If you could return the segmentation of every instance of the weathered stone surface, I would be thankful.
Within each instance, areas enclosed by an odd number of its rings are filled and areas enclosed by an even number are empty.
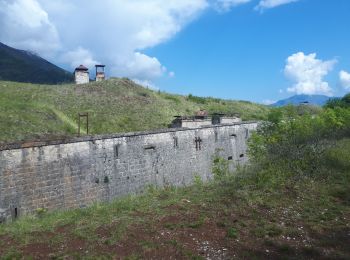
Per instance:
[[[257,122],[248,122],[235,124],[204,127],[193,129],[171,129],[121,135],[87,137],[70,140],[41,142],[33,143],[30,147],[19,144],[15,144],[4,146],[0,150],[0,221],[35,212],[39,207],[51,210],[84,207],[95,202],[108,201],[125,194],[141,192],[149,185],[156,185],[162,187],[168,185],[180,186],[189,185],[193,182],[195,176],[199,176],[205,181],[212,178],[212,164],[215,154],[228,159],[232,170],[239,164],[245,163],[247,159],[246,152],[246,141],[250,135],[250,131],[256,128]]]

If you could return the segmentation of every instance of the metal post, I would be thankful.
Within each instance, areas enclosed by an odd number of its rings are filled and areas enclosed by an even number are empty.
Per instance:
[[[86,117],[86,130],[88,135],[89,133],[89,114],[87,113],[78,113],[78,136],[80,136],[81,132],[81,117]]]
[[[87,128],[87,135],[89,135],[89,115],[90,114],[86,113],[87,123],[86,130]]]
[[[78,136],[80,136],[80,114],[78,114]]]

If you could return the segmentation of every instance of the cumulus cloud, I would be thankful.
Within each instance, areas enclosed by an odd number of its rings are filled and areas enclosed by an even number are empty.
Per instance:
[[[339,75],[339,79],[342,87],[346,90],[350,90],[350,73],[347,72],[343,70],[341,71],[340,71]]]
[[[274,100],[266,99],[267,100],[263,100],[262,103],[262,104],[267,105],[271,105],[277,102],[278,101]]]
[[[32,50],[45,57],[52,57],[52,61],[60,61],[72,67],[82,63],[87,66],[91,66],[97,60],[108,65],[107,69],[110,74],[136,78],[142,81],[152,80],[165,74],[167,71],[157,58],[147,56],[143,50],[165,42],[173,37],[210,5],[206,0],[170,0],[166,1],[160,0],[106,0],[102,2],[98,0],[91,0],[87,2],[82,0],[57,0],[53,1],[41,0],[0,0],[0,40],[6,44],[19,48]]]
[[[157,58],[148,56],[139,52],[136,52],[131,55],[125,60],[121,60],[116,64],[112,68],[112,74],[117,76],[121,76],[128,77],[134,79],[139,79],[145,81],[150,81],[163,75],[164,72],[166,72],[166,68],[159,62]]]
[[[232,8],[242,4],[245,4],[251,1],[252,0],[216,0],[214,3],[214,8],[219,11],[222,12],[224,12],[228,11]]]
[[[336,60],[332,60],[324,61],[316,58],[316,53],[306,55],[302,52],[299,52],[288,57],[284,71],[286,76],[296,83],[291,87],[287,89],[289,93],[290,92],[300,94],[319,94],[332,95],[332,90],[328,83],[324,81],[324,77],[332,70]]]
[[[40,4],[35,0],[0,0],[0,41],[13,47],[36,52],[45,57],[51,57],[60,47],[60,42],[59,35],[56,28],[49,19],[47,12],[43,10]]]
[[[257,10],[264,11],[262,10],[273,8],[282,5],[288,4],[290,3],[300,1],[298,0],[261,0],[258,5],[257,5],[255,9]]]
[[[75,68],[81,64],[82,64],[90,69],[94,67],[94,65],[101,63],[97,61],[96,61],[90,51],[79,46],[76,50],[70,51],[62,55],[61,60],[62,62],[70,64],[71,68]]]
[[[57,21],[57,27],[60,32],[61,37],[69,49],[77,48],[77,46],[82,46],[91,53],[91,56],[109,66],[107,68],[110,75],[129,77],[133,79],[137,79],[141,82],[151,82],[155,79],[162,76],[167,70],[156,57],[151,57],[143,53],[143,49],[153,47],[170,39],[185,27],[190,22],[198,16],[203,10],[207,8],[207,2],[204,0],[171,0],[165,2],[161,0],[136,0],[132,1],[124,0],[105,0],[101,8],[101,1],[95,0],[89,1],[89,4],[82,0],[71,1],[65,0],[59,0],[62,6],[67,11],[64,13],[56,11],[55,7],[49,6],[45,0],[38,0],[48,9],[53,21]],[[68,27],[70,32],[65,32]],[[94,17],[97,19],[90,19]]]
[[[247,3],[253,0],[132,0],[104,0],[102,4],[101,0],[91,0],[87,2],[83,0],[57,0],[53,1],[43,0],[0,0],[0,41],[13,47],[33,51],[55,63],[61,61],[60,65],[73,67],[80,64],[91,66],[98,61],[107,65],[107,73],[111,76],[123,76],[150,82],[159,77],[165,75],[172,77],[176,74],[170,71],[155,57],[151,57],[145,54],[145,49],[153,47],[165,42],[172,38],[188,24],[199,16],[202,12],[210,7],[222,11],[226,11],[235,6]],[[270,2],[265,0],[260,2]]]
[[[140,80],[136,78],[131,78],[131,80],[137,84],[138,84],[146,88],[154,90],[159,90],[159,89],[152,81],[146,80]]]

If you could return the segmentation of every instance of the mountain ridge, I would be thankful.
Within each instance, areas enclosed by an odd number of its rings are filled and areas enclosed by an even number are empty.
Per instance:
[[[313,105],[322,106],[326,104],[328,100],[332,98],[332,97],[327,96],[323,95],[309,95],[301,94],[299,95],[295,95],[285,99],[280,100],[270,105],[270,106],[275,107],[279,107],[291,104],[294,105],[305,104],[309,104]]]
[[[8,46],[0,42],[0,80],[20,82],[28,83],[45,84],[53,84],[68,83],[73,81],[73,74],[55,65],[34,53],[29,51],[21,50]]]

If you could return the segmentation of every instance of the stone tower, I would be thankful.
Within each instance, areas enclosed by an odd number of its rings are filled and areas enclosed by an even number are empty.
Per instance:
[[[75,83],[78,84],[84,84],[89,83],[89,75],[88,68],[82,65],[81,65],[75,69],[75,74],[74,72],[75,78]]]

